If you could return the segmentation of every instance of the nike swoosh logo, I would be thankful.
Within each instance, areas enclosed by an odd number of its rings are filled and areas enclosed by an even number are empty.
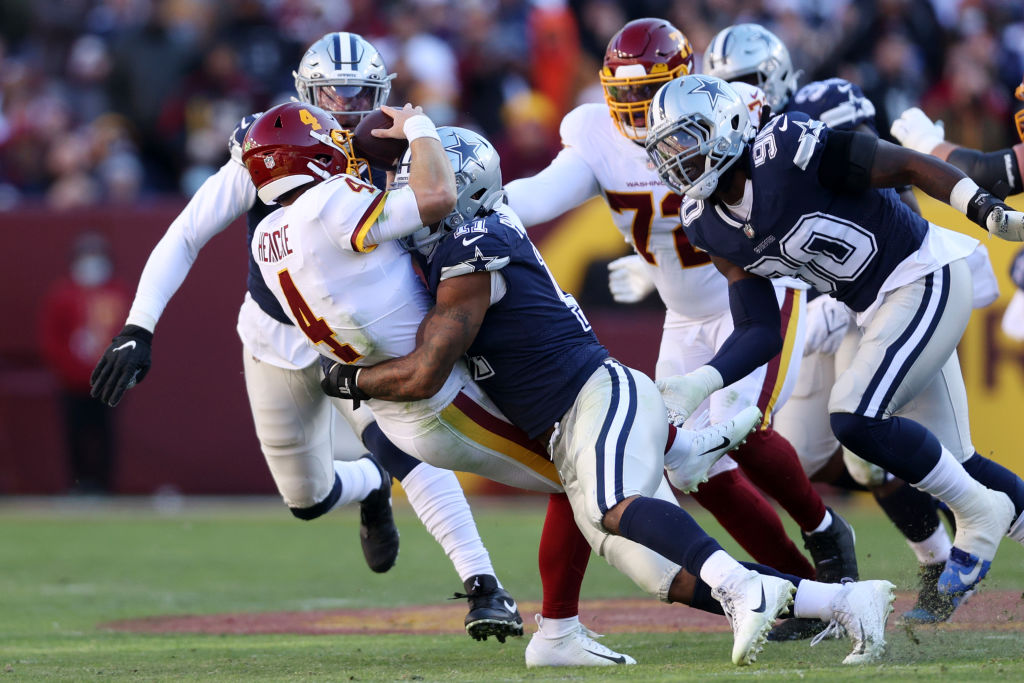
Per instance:
[[[589,650],[582,648],[585,651],[591,654],[608,660],[620,664],[625,664],[626,662],[625,657],[621,655],[612,656]]]
[[[959,572],[959,578],[966,586],[970,586],[977,580],[982,568],[982,562],[978,560],[971,572],[967,573]]]
[[[729,445],[730,441],[727,437],[722,437],[722,443],[718,446],[710,448],[699,455],[705,455],[710,453],[713,451],[718,450],[725,447]]]
[[[136,344],[136,340],[131,340],[113,349],[114,353],[115,352],[122,350],[126,348],[135,348]]]
[[[506,609],[511,613],[515,613],[517,610],[517,604],[514,600],[510,602],[506,600],[502,600],[503,604]]]
[[[469,246],[480,239],[485,235],[479,235],[472,238],[465,238],[462,242],[464,246]]]
[[[752,611],[758,613],[763,613],[766,608],[766,600],[764,591],[762,583],[761,590],[761,601],[759,607],[751,610]]]

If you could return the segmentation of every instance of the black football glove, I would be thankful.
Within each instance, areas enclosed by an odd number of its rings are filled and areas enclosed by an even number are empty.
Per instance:
[[[356,374],[360,368],[357,366],[340,363],[325,357],[320,357],[320,363],[325,375],[321,383],[322,390],[329,396],[333,397],[352,400],[355,408],[358,408],[361,401],[372,398],[356,385]]]
[[[151,345],[154,333],[135,325],[126,325],[116,337],[100,359],[91,376],[91,396],[112,407],[117,405],[127,389],[131,388],[145,377],[151,365]]]

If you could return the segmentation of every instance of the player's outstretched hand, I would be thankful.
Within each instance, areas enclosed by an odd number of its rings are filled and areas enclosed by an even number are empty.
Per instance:
[[[149,330],[135,325],[126,325],[112,342],[99,361],[91,376],[91,396],[112,407],[117,405],[127,390],[143,380],[151,365],[151,346],[153,335]]]
[[[1007,241],[1018,242],[1024,242],[1024,212],[1006,209],[1002,206],[995,206],[986,217],[986,227],[989,233]]]
[[[807,304],[806,327],[806,335],[804,351],[805,356],[814,353],[831,355],[836,352],[847,330],[851,320],[850,308],[827,295],[820,295]]]
[[[609,289],[615,301],[621,303],[635,303],[641,301],[654,290],[655,286],[648,273],[642,257],[634,254],[615,259],[608,264],[609,276]]]
[[[697,370],[686,375],[676,375],[656,381],[656,385],[660,392],[668,412],[669,421],[679,428],[685,421],[715,389],[700,371],[710,366],[703,366]]]
[[[920,108],[914,107],[903,112],[893,123],[889,132],[905,147],[924,154],[928,154],[940,143],[944,141],[944,128],[941,122],[933,122]]]
[[[356,366],[340,363],[331,359],[321,356],[319,361],[325,377],[321,380],[322,390],[330,397],[353,400],[354,406],[358,409],[360,401],[369,399],[371,397],[357,387],[356,376],[360,368]]]
[[[406,139],[406,135],[404,131],[404,125],[407,120],[415,116],[423,114],[422,107],[412,105],[408,102],[404,107],[400,109],[383,105],[379,109],[393,119],[393,125],[389,128],[379,128],[371,130],[371,135],[375,137],[384,138],[395,138]]]

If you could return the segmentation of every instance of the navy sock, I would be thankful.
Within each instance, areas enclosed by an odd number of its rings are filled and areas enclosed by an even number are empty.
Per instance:
[[[1013,502],[1017,517],[1024,511],[1024,481],[1012,471],[997,463],[976,453],[962,464],[965,470],[976,480],[989,488],[1006,493]]]
[[[362,438],[363,443],[374,455],[391,476],[401,481],[417,466],[421,464],[421,461],[409,455],[392,444],[383,433],[377,423],[373,422],[363,431]]]
[[[941,445],[935,436],[920,424],[907,418],[897,417],[883,419],[848,413],[831,413],[830,418],[831,426],[838,440],[845,446],[864,459],[881,467],[895,476],[912,483],[919,482],[933,470],[941,455]]]
[[[912,542],[921,542],[930,537],[938,527],[937,501],[929,494],[919,490],[904,482],[900,488],[884,497],[875,492],[875,499],[885,513],[906,539]]]
[[[310,507],[306,508],[289,508],[291,512],[296,518],[307,521],[317,518],[332,509],[339,499],[342,491],[342,484],[339,476],[335,472],[334,482],[331,490],[325,499]]]
[[[689,572],[698,578],[700,569],[709,556],[722,547],[710,537],[686,511],[676,505],[659,499],[642,497],[631,501],[621,516],[619,524],[620,535],[651,549],[685,568]]]
[[[711,587],[697,575],[692,599],[690,606],[699,610],[715,614],[724,615],[721,605],[711,594]],[[789,580],[796,586],[803,580],[799,577],[781,572],[769,566],[751,562],[741,561],[740,564],[746,568],[751,569],[765,575],[773,576]],[[782,618],[792,617],[791,607],[790,610],[779,615]]]

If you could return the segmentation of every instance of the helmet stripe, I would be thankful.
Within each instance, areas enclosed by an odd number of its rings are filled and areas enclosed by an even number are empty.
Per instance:
[[[349,41],[350,59],[349,61],[353,63],[353,67],[355,69],[360,57],[357,53],[358,46],[356,38],[356,34],[349,33]]]
[[[340,33],[334,33],[333,38],[334,48],[332,58],[335,64],[335,68],[345,60],[342,58],[341,49]]]

